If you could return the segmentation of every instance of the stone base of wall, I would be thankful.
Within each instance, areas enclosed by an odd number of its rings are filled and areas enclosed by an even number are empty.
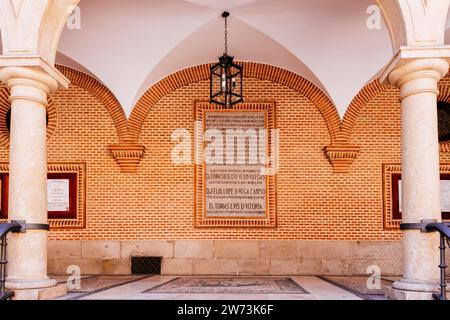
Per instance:
[[[50,274],[61,275],[66,274],[67,268],[74,265],[79,266],[82,274],[91,275],[101,274],[116,275],[131,274],[131,256],[151,256],[162,257],[162,275],[234,275],[238,276],[255,275],[366,275],[369,266],[379,266],[383,275],[400,275],[402,271],[402,255],[401,242],[381,241],[49,241],[48,266]]]

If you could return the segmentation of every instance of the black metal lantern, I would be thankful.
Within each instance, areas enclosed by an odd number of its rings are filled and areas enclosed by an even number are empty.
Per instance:
[[[243,102],[243,67],[235,63],[234,62],[234,57],[228,55],[228,29],[227,18],[231,15],[227,12],[223,12],[222,16],[225,20],[225,50],[223,55],[219,58],[219,62],[211,67],[210,74],[210,102],[221,105],[228,109],[232,108],[235,104]]]

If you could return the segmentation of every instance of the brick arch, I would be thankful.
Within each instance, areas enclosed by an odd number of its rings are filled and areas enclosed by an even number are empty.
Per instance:
[[[57,69],[62,73],[70,80],[71,84],[87,90],[97,98],[106,108],[114,122],[116,128],[120,143],[130,141],[127,123],[127,118],[121,105],[116,98],[107,87],[94,78],[80,71],[64,66],[56,65]]]
[[[381,83],[378,78],[377,78],[365,86],[356,96],[352,101],[344,116],[341,127],[340,137],[339,138],[342,143],[350,143],[351,136],[354,128],[358,119],[359,115],[364,107],[374,98],[379,94],[387,90],[391,86]]]
[[[10,133],[7,127],[6,122],[6,116],[11,107],[10,100],[9,101],[10,93],[9,89],[5,86],[1,85],[0,88],[0,146],[5,148],[9,148],[10,140]],[[47,139],[51,138],[57,126],[57,110],[51,98],[48,99],[47,113],[48,117],[47,132]]]
[[[337,111],[333,103],[327,95],[320,89],[302,76],[280,68],[271,65],[249,62],[240,62],[244,67],[244,77],[272,81],[286,86],[300,93],[309,99],[320,111],[327,125],[333,145],[336,142],[339,136],[341,122]],[[135,106],[129,119],[128,126],[131,140],[138,143],[143,125],[149,112],[158,101],[168,94],[184,86],[200,81],[209,79],[210,75],[210,64],[204,64],[182,70],[170,75],[154,85],[142,96]]]
[[[365,86],[352,101],[343,119],[339,139],[342,143],[346,144],[350,143],[351,136],[356,125],[359,116],[366,105],[379,94],[393,87],[391,85],[380,83],[379,79],[377,78]],[[439,92],[438,100],[450,103],[450,85],[446,83],[450,80],[450,76],[448,76],[444,79],[448,81],[439,83]],[[450,141],[439,144],[440,146],[441,152],[450,152]]]
[[[105,107],[112,118],[116,128],[120,143],[125,143],[130,141],[126,117],[122,107],[113,94],[104,85],[94,78],[84,73],[66,66],[56,65],[57,69],[67,77],[72,84],[88,91],[96,97]],[[9,132],[4,121],[6,114],[10,108],[9,95],[9,90],[4,86],[0,86],[0,145],[4,147],[9,147]],[[49,100],[48,113],[47,139],[49,139],[55,130],[57,125],[57,110],[50,96]]]

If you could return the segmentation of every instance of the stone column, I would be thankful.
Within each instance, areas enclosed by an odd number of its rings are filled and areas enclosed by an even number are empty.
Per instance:
[[[0,70],[0,78],[10,89],[11,113],[9,191],[9,220],[24,221],[28,224],[47,224],[47,168],[46,145],[46,111],[48,94],[58,88],[58,82],[47,73],[37,68],[25,67],[6,67]],[[8,273],[7,288],[15,292],[15,299],[39,299],[62,293],[55,280],[49,279],[47,275],[47,230],[27,230],[26,233],[12,234],[8,237],[8,254],[9,262],[7,266]]]
[[[407,60],[390,73],[389,80],[401,90],[402,117],[402,205],[403,223],[419,223],[423,220],[430,219],[441,221],[439,152],[437,109],[438,81],[448,73],[449,65],[446,60],[437,58]],[[433,291],[438,288],[439,280],[439,239],[436,233],[423,233],[419,230],[405,230],[403,234],[404,268],[404,277],[399,281],[394,283],[390,298],[401,299],[431,299]]]

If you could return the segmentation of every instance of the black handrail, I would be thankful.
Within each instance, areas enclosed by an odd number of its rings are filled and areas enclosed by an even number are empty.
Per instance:
[[[11,232],[18,232],[22,229],[22,225],[18,222],[13,222],[9,223],[6,223],[0,224],[0,238],[2,238]]]
[[[440,263],[439,267],[441,271],[440,289],[440,295],[435,294],[433,296],[435,300],[447,300],[447,294],[446,290],[447,286],[446,279],[446,267],[447,269],[445,254],[446,256],[446,243],[450,247],[450,223],[431,223],[426,226],[426,230],[430,232],[439,232],[440,236]]]
[[[6,266],[8,262],[6,253],[7,241],[7,235],[11,232],[20,232],[22,229],[22,225],[17,222],[11,222],[13,223],[0,224],[0,300],[7,300],[13,297],[14,293],[12,292],[6,292],[6,286],[5,288],[6,278]]]

